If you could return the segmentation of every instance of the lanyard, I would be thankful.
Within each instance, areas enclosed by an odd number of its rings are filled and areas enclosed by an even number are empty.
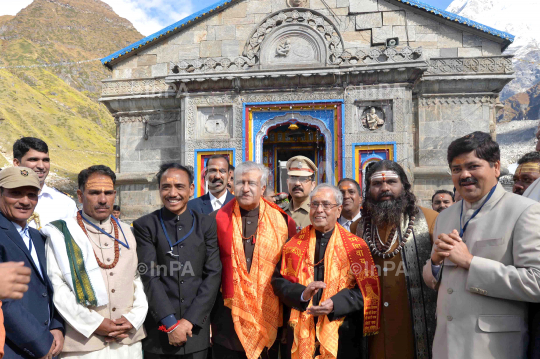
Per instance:
[[[484,206],[490,199],[494,193],[497,187],[497,185],[495,185],[491,190],[488,195],[486,199],[480,207],[475,211],[471,217],[465,224],[466,225],[462,227],[463,209],[463,201],[465,200],[462,200],[461,210],[460,221],[460,229],[461,227],[460,233],[460,237],[463,238],[463,236],[468,226],[470,221],[475,218]]]
[[[128,242],[124,233],[118,221],[114,216],[110,216],[111,219],[115,221],[123,236],[125,241],[125,243],[114,237],[89,221],[85,217],[82,213],[82,211],[80,211],[82,219],[94,228],[103,234],[111,238],[119,243],[128,249],[130,248]]]
[[[171,241],[167,231],[163,220],[162,213],[163,209],[161,209],[159,213],[160,220],[162,228],[171,250],[171,251],[167,253],[174,257],[178,257],[178,255],[174,255],[173,252],[173,247],[184,241],[185,239],[191,235],[194,230],[195,226],[195,218],[191,209],[188,209],[193,219],[192,227],[191,227],[190,231],[173,245]]]

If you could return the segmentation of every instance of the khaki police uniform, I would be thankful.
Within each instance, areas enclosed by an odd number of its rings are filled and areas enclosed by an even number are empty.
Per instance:
[[[317,167],[309,158],[302,156],[296,156],[290,159],[289,159],[286,166],[288,171],[288,176],[315,176],[317,172]],[[309,216],[310,208],[310,202],[308,197],[305,202],[301,204],[296,208],[293,209],[293,199],[285,206],[284,210],[295,222],[297,226],[297,229],[301,229],[310,225],[311,223]]]

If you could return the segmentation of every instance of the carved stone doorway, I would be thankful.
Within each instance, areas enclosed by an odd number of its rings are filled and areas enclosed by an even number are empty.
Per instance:
[[[322,178],[316,178],[321,182],[326,182],[326,174],[324,170],[324,164],[326,160],[326,150],[327,146],[325,137],[318,127],[308,124],[292,120],[287,122],[278,124],[268,129],[267,133],[263,140],[263,164],[269,168],[272,172],[269,181],[269,185],[276,193],[288,191],[286,182],[287,176],[285,164],[291,157],[299,155],[305,156],[314,162],[318,168],[322,168]]]

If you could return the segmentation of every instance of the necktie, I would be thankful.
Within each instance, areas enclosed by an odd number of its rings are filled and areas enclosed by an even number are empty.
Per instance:
[[[31,255],[32,253],[32,251],[33,243],[28,231],[28,228],[26,228],[23,230],[23,234],[28,238],[28,243],[29,241],[28,248]]]

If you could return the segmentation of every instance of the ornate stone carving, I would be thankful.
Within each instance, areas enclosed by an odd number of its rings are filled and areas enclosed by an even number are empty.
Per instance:
[[[102,92],[102,96],[110,96],[128,94],[140,94],[161,93],[166,92],[169,90],[175,90],[170,85],[166,83],[164,77],[159,79],[130,80],[120,80],[112,82],[106,81],[103,82]]]
[[[118,115],[115,115],[115,123],[132,123],[136,122],[156,124],[163,123],[169,123],[180,119],[180,111],[157,111],[153,112],[136,112]]]
[[[363,50],[359,50],[352,55],[348,50],[340,53],[335,62],[330,68],[336,68],[340,66],[361,66],[384,63],[404,63],[412,61],[417,61],[422,59],[422,48],[415,48],[405,47],[398,51],[394,49],[381,50],[377,49],[367,52]],[[257,64],[252,60],[242,57],[234,59],[224,58],[218,58],[208,59],[204,61],[198,60],[186,60],[182,61],[177,64],[171,64],[171,75],[180,74],[214,73],[225,72],[229,72],[220,76],[216,76],[217,79],[224,78],[229,80],[235,78],[231,72],[241,72],[252,69]],[[291,49],[287,57],[291,57],[291,53],[296,54],[298,60],[307,54],[302,53],[302,48],[294,48],[294,42],[291,41]],[[303,71],[303,76],[316,74],[321,75],[326,74],[318,69],[313,71],[307,69]],[[270,77],[274,76],[270,71],[256,76]],[[278,59],[276,50],[267,52],[275,59]],[[320,58],[315,55],[307,55],[313,59]],[[312,60],[313,65],[321,60]],[[241,78],[249,78],[253,76],[246,75]],[[317,49],[320,47],[312,46],[312,49]],[[287,60],[293,64],[294,66],[294,61]],[[347,71],[356,71],[352,68]]]
[[[207,120],[205,122],[204,128],[206,133],[212,135],[216,135],[223,134],[226,132],[227,120],[224,115],[219,114],[217,115],[213,115],[209,116]]]
[[[325,43],[318,33],[309,27],[301,25],[289,25],[276,30],[261,46],[260,57],[259,61],[262,68],[293,68],[301,66],[305,66],[318,67],[326,65],[327,51]]]
[[[289,7],[307,7],[308,3],[308,0],[287,0],[287,3]]]
[[[365,109],[361,119],[364,127],[370,130],[376,130],[384,125],[385,121],[385,115],[383,109],[374,107],[370,107]]]
[[[445,105],[449,104],[451,105],[474,104],[496,104],[498,96],[445,96],[443,97],[423,97],[419,98],[419,103],[421,106],[440,105]]]
[[[450,74],[454,73],[458,74],[463,73],[496,73],[509,74],[514,72],[512,62],[510,57],[481,57],[477,58],[432,58],[430,61],[429,67],[426,73],[430,75],[441,74]]]
[[[291,47],[291,40],[289,39],[285,39],[278,44],[276,50],[276,57],[287,57],[290,51]]]
[[[382,49],[374,48],[368,51],[365,49],[359,49],[353,55],[351,52],[347,51],[342,52],[338,57],[335,64],[340,65],[356,65],[365,64],[388,63],[395,63],[413,61],[421,59],[423,54],[422,48],[412,48],[407,46],[397,51],[395,48],[390,48]]]
[[[197,138],[206,138],[210,139],[219,138],[230,138],[232,133],[232,106],[214,106],[210,107],[198,107],[197,134]]]
[[[343,50],[343,41],[339,31],[327,17],[316,11],[300,8],[296,8],[292,10],[279,11],[266,18],[252,34],[247,43],[244,52],[244,56],[255,62],[259,62],[261,55],[261,48],[269,36],[273,36],[274,31],[283,27],[294,25],[302,25],[312,29],[323,41],[327,50],[327,55],[326,62],[329,64],[334,64],[338,56]]]

